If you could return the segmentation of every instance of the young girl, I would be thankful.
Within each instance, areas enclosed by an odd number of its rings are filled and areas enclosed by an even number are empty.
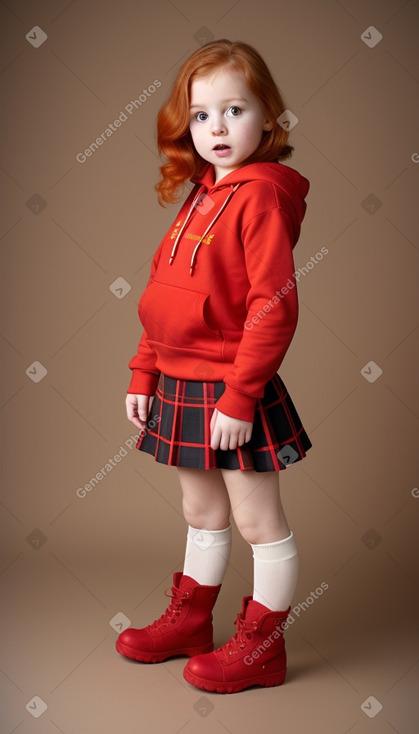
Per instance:
[[[160,204],[176,202],[179,187],[190,178],[194,186],[153,258],[149,280],[139,302],[139,316],[144,328],[136,356],[129,361],[132,377],[126,401],[128,419],[141,431],[136,447],[150,454],[159,462],[176,467],[183,494],[183,514],[188,527],[183,572],[174,573],[170,605],[159,619],[143,629],[128,628],[120,634],[115,647],[122,655],[142,662],[158,662],[177,655],[190,656],[183,673],[186,680],[198,688],[225,693],[240,691],[254,685],[273,686],[283,683],[286,673],[286,657],[283,634],[297,580],[298,556],[294,536],[288,525],[280,499],[278,472],[303,458],[311,444],[285,386],[277,373],[296,330],[298,309],[293,252],[305,212],[309,182],[294,169],[279,162],[292,154],[287,131],[277,120],[286,108],[264,60],[250,45],[222,39],[202,46],[181,66],[169,98],[157,115],[158,147],[168,160],[161,168],[162,179],[156,186]],[[244,597],[232,639],[213,651],[212,613],[230,557],[232,533],[230,511],[241,534],[252,548],[254,563],[254,594]]]

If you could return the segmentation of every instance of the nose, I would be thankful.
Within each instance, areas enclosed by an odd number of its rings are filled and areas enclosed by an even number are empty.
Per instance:
[[[213,120],[211,127],[211,131],[214,136],[227,133],[226,132],[226,127],[225,123],[222,119],[218,119],[218,118]]]

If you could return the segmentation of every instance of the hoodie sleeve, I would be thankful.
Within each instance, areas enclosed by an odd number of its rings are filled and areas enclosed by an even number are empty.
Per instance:
[[[144,330],[141,337],[136,354],[129,362],[129,367],[132,371],[131,381],[128,388],[127,393],[150,395],[150,396],[155,394],[159,380],[160,372],[155,366],[156,360],[156,354],[149,344],[145,330]]]
[[[138,346],[136,355],[131,358],[128,365],[132,371],[131,380],[127,392],[137,394],[154,395],[156,391],[160,374],[160,370],[156,368],[157,355],[148,342],[147,332],[144,329]],[[163,239],[158,248],[152,260],[148,284],[155,274],[160,257],[164,241]]]
[[[132,372],[132,377],[127,392],[137,394],[154,395],[159,381],[160,371],[156,366],[157,354],[149,344],[147,334],[144,329],[135,355],[131,359],[128,365]],[[156,273],[164,243],[173,228],[173,223],[159,244],[151,263],[150,276],[147,284],[145,290]],[[197,187],[194,187],[182,205],[174,221],[177,221],[189,207],[196,193]]]
[[[248,278],[250,285],[246,298],[247,313],[242,336],[232,368],[224,375],[226,389],[215,405],[218,410],[232,417],[253,422],[257,399],[263,397],[265,384],[275,375],[283,360],[296,330],[298,315],[298,301],[294,271],[293,248],[296,241],[292,218],[279,204],[251,218],[242,228],[242,240]]]

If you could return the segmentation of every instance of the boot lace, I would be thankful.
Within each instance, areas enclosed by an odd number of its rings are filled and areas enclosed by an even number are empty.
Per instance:
[[[166,597],[171,598],[170,605],[161,616],[150,625],[150,629],[154,629],[160,626],[166,626],[172,623],[175,623],[177,618],[181,612],[182,604],[183,600],[189,597],[189,592],[181,591],[177,587],[172,587],[172,589],[164,592]]]
[[[239,612],[234,623],[236,627],[236,631],[233,637],[220,647],[217,651],[222,653],[227,658],[232,655],[236,654],[247,646],[253,635],[253,632],[257,630],[258,624],[256,620],[250,621],[244,619],[241,612]]]

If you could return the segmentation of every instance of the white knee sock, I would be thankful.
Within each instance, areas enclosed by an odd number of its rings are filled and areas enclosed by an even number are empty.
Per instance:
[[[250,544],[253,550],[254,566],[254,586],[253,599],[272,610],[279,611],[286,611],[291,601],[296,586],[298,573],[298,553],[292,530],[288,537],[279,541],[263,544]]]
[[[226,529],[214,531],[194,528],[188,524],[188,531],[183,574],[189,576],[202,585],[215,586],[221,584],[226,570],[230,555],[232,540],[232,530],[231,525]]]

